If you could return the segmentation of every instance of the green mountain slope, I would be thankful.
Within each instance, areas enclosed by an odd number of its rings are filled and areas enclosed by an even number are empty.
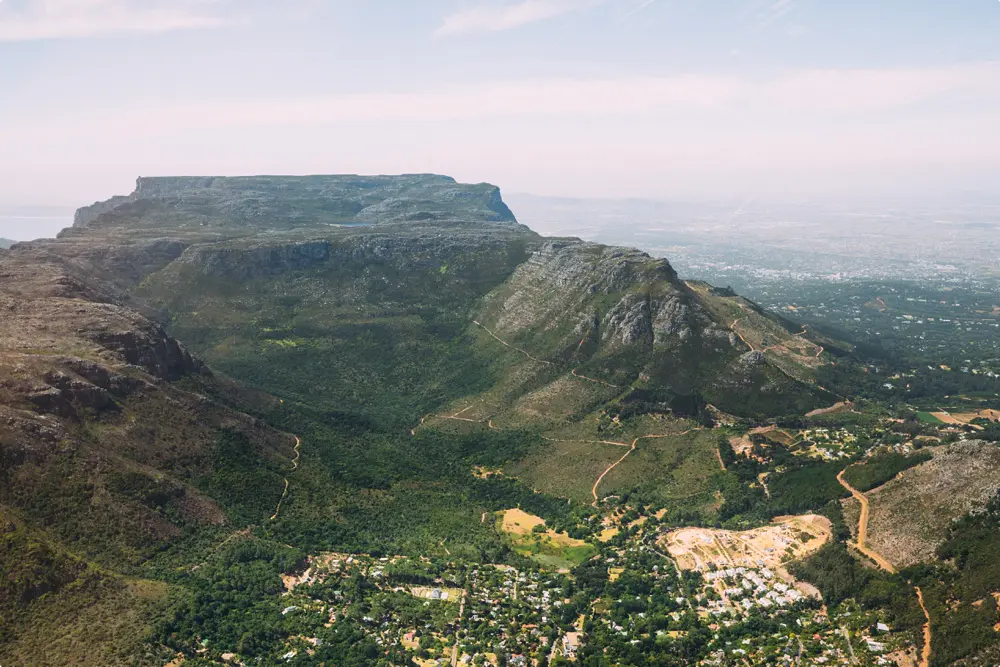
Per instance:
[[[110,664],[115,644],[156,648],[140,660],[156,665],[156,650],[192,653],[205,638],[265,654],[271,644],[240,639],[241,614],[277,615],[276,599],[247,611],[242,598],[208,609],[208,600],[229,590],[225,563],[245,563],[254,586],[273,593],[279,567],[321,550],[444,556],[500,563],[514,557],[485,514],[518,505],[568,527],[608,494],[631,490],[668,502],[685,497],[707,519],[715,515],[715,439],[705,426],[717,415],[751,418],[802,413],[835,401],[812,380],[824,358],[818,344],[736,297],[681,281],[667,263],[635,251],[540,237],[516,222],[493,185],[460,185],[443,176],[398,177],[301,177],[140,179],[135,193],[81,209],[73,227],[54,240],[31,242],[0,255],[0,420],[0,507],[20,536],[5,543],[10,563],[40,563],[18,573],[4,595],[18,597],[19,621],[7,619],[0,640],[0,664],[14,663],[39,640],[29,619],[44,621],[84,589],[129,611],[122,618],[162,618],[155,624],[125,623],[122,637],[67,644],[43,664]],[[631,441],[637,454],[612,472],[609,467],[622,453],[588,449],[571,479],[561,462],[570,439]],[[159,581],[154,596],[143,581]],[[149,611],[170,603],[170,614]],[[46,591],[40,604],[29,591]]]

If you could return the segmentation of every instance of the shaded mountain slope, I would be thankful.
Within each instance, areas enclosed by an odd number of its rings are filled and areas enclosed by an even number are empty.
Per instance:
[[[670,460],[691,468],[685,493],[705,494],[715,458],[711,437],[683,436],[708,406],[753,419],[804,412],[834,401],[811,378],[822,352],[803,362],[817,346],[761,311],[734,325],[733,313],[753,305],[680,280],[668,263],[632,250],[541,237],[517,223],[495,187],[424,175],[400,177],[292,177],[140,179],[135,193],[81,209],[74,225],[56,239],[22,244],[0,254],[0,510],[12,529],[4,545],[6,562],[27,564],[1,590],[19,620],[0,619],[0,663],[36,644],[29,619],[46,617],[89,589],[95,601],[116,600],[138,615],[145,587],[126,577],[161,578],[181,597],[203,585],[197,567],[219,543],[253,525],[247,535],[309,549],[458,554],[473,559],[502,559],[506,547],[481,519],[482,513],[524,504],[557,518],[574,504],[535,493],[515,480],[474,478],[473,466],[506,466],[546,457],[557,429],[587,429],[609,414],[621,415],[634,439],[663,428],[686,441],[655,443],[606,479],[607,490],[663,480],[635,467]],[[453,408],[474,427],[464,430],[421,419]],[[79,657],[68,647],[41,664],[65,664]],[[158,641],[187,651],[193,638],[171,639],[169,632]],[[582,479],[577,500],[588,500],[594,479]],[[305,442],[293,476],[294,434]],[[538,487],[560,495],[559,486],[539,480]]]
[[[139,603],[130,584],[121,578],[190,531],[223,532],[229,524],[265,520],[281,492],[281,475],[292,445],[288,437],[237,410],[207,398],[199,388],[251,405],[273,400],[216,377],[159,326],[134,311],[114,304],[89,276],[77,275],[62,266],[12,252],[0,257],[0,514],[3,518],[4,579],[0,591],[0,656],[7,641],[13,651],[40,627],[52,629],[54,609],[87,608],[110,597]],[[68,664],[84,644],[92,656],[103,655],[96,647],[98,632],[89,643],[69,641],[46,660],[37,655],[33,664]],[[253,459],[255,468],[233,476],[226,449],[233,441]],[[242,501],[220,504],[213,492],[222,484],[241,488]],[[126,616],[132,612],[123,606],[105,611]],[[103,639],[112,643],[126,641],[112,633]],[[144,626],[128,626],[137,633]]]

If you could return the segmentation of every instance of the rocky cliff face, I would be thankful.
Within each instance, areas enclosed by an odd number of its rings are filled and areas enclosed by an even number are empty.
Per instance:
[[[100,287],[114,286],[116,302],[139,308],[148,315],[169,313],[185,336],[195,331],[219,342],[241,317],[233,313],[217,318],[219,331],[208,334],[205,310],[225,313],[238,285],[255,286],[240,299],[242,310],[270,311],[267,299],[280,298],[305,303],[335,319],[346,306],[362,312],[404,312],[424,303],[467,308],[471,297],[484,299],[467,314],[503,336],[525,342],[543,358],[589,363],[613,373],[617,382],[632,383],[638,376],[671,378],[678,391],[712,385],[745,388],[759,381],[777,392],[809,376],[797,364],[814,353],[807,349],[790,364],[757,352],[731,328],[745,310],[754,310],[736,296],[709,289],[693,289],[680,279],[669,263],[631,249],[607,247],[569,239],[545,241],[518,224],[493,185],[462,185],[445,176],[414,175],[395,177],[330,176],[220,178],[216,177],[140,178],[134,193],[82,210],[73,229],[62,235],[55,248],[47,245],[33,251],[55,255],[76,266],[99,265]],[[766,327],[768,341],[789,336],[755,311],[751,319],[743,318],[742,328]],[[323,285],[339,294],[334,300],[318,301]]]
[[[111,564],[134,563],[180,534],[184,527],[222,525],[227,521],[223,508],[196,488],[198,480],[213,475],[216,444],[225,433],[241,433],[266,467],[281,468],[291,453],[292,441],[244,414],[173,384],[181,378],[210,392],[220,382],[160,325],[131,308],[115,303],[117,290],[104,291],[101,279],[75,271],[75,262],[58,257],[54,250],[25,244],[22,249],[0,255],[0,513],[13,512],[31,526],[45,526],[50,539],[72,545],[73,552]],[[133,494],[135,488],[172,488],[156,505]],[[279,496],[280,476],[272,489],[258,491]]]
[[[84,207],[77,212],[74,228],[112,229],[127,226],[134,237],[142,230],[155,233],[161,224],[173,233],[189,236],[221,235],[260,230],[302,229],[333,224],[392,224],[463,223],[516,224],[515,217],[503,201],[498,188],[488,184],[462,185],[448,177],[431,175],[401,176],[209,177],[139,178],[134,193]]]
[[[642,252],[575,241],[546,242],[512,277],[509,283],[487,300],[483,316],[500,331],[519,337],[527,331],[552,332],[549,343],[554,354],[556,349],[577,346],[581,338],[599,341],[604,352],[611,352],[624,346],[640,345],[648,349],[687,340],[696,334],[706,334],[731,346],[730,332],[717,327],[711,316],[700,304],[697,296],[682,282],[666,260],[654,259]],[[567,331],[565,324],[574,323]]]

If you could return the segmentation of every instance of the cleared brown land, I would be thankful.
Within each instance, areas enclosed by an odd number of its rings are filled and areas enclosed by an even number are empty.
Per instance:
[[[524,535],[530,533],[535,526],[540,525],[544,525],[545,521],[539,517],[530,514],[518,509],[511,509],[502,513],[502,529],[506,532],[513,535]]]
[[[964,423],[958,419],[954,416],[949,413],[945,412],[932,412],[930,414],[942,422],[948,424],[959,425]]]
[[[935,448],[935,458],[903,473],[883,486],[866,494],[871,508],[865,545],[884,557],[897,568],[934,559],[937,546],[944,540],[951,522],[972,510],[984,506],[1000,487],[1000,446],[978,440]],[[846,518],[856,535],[859,503],[855,499],[845,500]]]
[[[842,411],[846,409],[850,409],[854,404],[850,401],[842,401],[844,402],[839,402],[830,407],[817,409],[809,412],[805,414],[805,417],[811,417],[820,416],[828,414],[833,414]]]
[[[730,444],[737,455],[745,455],[752,451],[753,444],[746,435],[741,436],[734,436],[729,439]]]
[[[816,515],[777,517],[771,525],[747,531],[735,531],[694,527],[675,530],[665,535],[659,542],[675,560],[681,569],[705,571],[711,566],[725,568],[737,566],[758,567],[757,560],[763,561],[768,567],[779,569],[786,558],[800,559],[816,551],[829,540],[832,533],[830,521],[824,517]]]
[[[1000,421],[1000,411],[991,409],[984,409],[971,412],[938,412],[930,413],[946,423],[955,424],[967,424],[976,419],[985,419],[995,422]]]
[[[794,444],[796,440],[795,436],[775,426],[768,426],[755,428],[749,431],[749,435],[760,435],[774,442],[787,446]]]

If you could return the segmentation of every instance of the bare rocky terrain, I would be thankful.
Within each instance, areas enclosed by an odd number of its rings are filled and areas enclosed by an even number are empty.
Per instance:
[[[944,541],[951,523],[972,511],[983,508],[1000,488],[1000,448],[994,443],[967,441],[936,449],[934,459],[902,473],[896,478],[867,494],[870,504],[867,544],[898,568],[936,560],[936,548]],[[856,533],[859,509],[856,499],[843,500],[847,523]]]

